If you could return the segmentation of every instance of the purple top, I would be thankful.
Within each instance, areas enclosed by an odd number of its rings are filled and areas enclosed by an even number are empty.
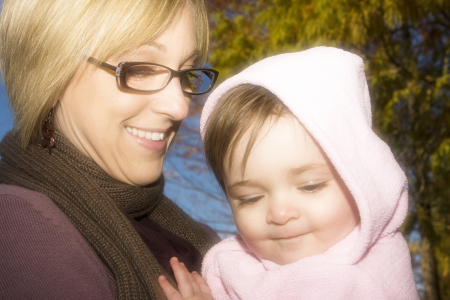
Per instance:
[[[16,186],[0,184],[0,299],[102,299],[106,300],[115,298],[116,283],[114,277],[87,241],[57,206],[45,195]],[[141,236],[145,233],[145,228],[137,229]]]

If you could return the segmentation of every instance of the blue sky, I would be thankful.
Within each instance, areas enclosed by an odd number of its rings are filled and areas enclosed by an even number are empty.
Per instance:
[[[5,90],[3,84],[0,83],[0,139],[4,136],[6,132],[8,132],[12,127],[13,126],[12,117],[11,111],[8,104],[6,95]]]

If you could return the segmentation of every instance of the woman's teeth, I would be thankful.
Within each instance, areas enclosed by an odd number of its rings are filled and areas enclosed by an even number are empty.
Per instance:
[[[126,126],[126,130],[132,134],[141,138],[145,138],[145,139],[157,141],[165,139],[164,138],[164,133],[152,132],[151,132],[140,130],[137,129],[132,127]]]

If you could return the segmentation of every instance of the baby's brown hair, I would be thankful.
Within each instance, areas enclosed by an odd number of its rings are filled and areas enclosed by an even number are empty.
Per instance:
[[[228,169],[230,169],[238,145],[244,134],[249,130],[250,136],[243,158],[241,170],[244,174],[246,164],[251,151],[260,132],[265,123],[270,119],[274,124],[282,117],[289,116],[293,116],[289,109],[270,91],[262,87],[249,84],[245,84],[234,88],[226,93],[218,102],[208,119],[205,133],[204,144],[206,160],[209,166],[213,172],[223,191],[226,192],[224,182],[225,160],[228,159]]]

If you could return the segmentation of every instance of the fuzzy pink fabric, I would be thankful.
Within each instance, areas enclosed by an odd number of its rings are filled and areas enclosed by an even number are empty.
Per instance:
[[[202,273],[211,289],[215,299],[419,299],[413,277],[408,246],[398,229],[405,219],[408,207],[407,178],[394,158],[390,149],[371,129],[372,119],[369,93],[364,71],[364,63],[360,57],[340,49],[319,47],[300,52],[275,56],[262,60],[221,84],[208,98],[201,117],[201,134],[203,139],[208,118],[218,100],[229,90],[239,85],[250,84],[264,87],[276,95],[292,112],[321,146],[354,197],[360,213],[361,223],[350,235],[324,253],[305,258],[291,264],[282,266],[266,260],[257,258],[247,248],[238,236],[227,239],[212,248],[204,259]]]

